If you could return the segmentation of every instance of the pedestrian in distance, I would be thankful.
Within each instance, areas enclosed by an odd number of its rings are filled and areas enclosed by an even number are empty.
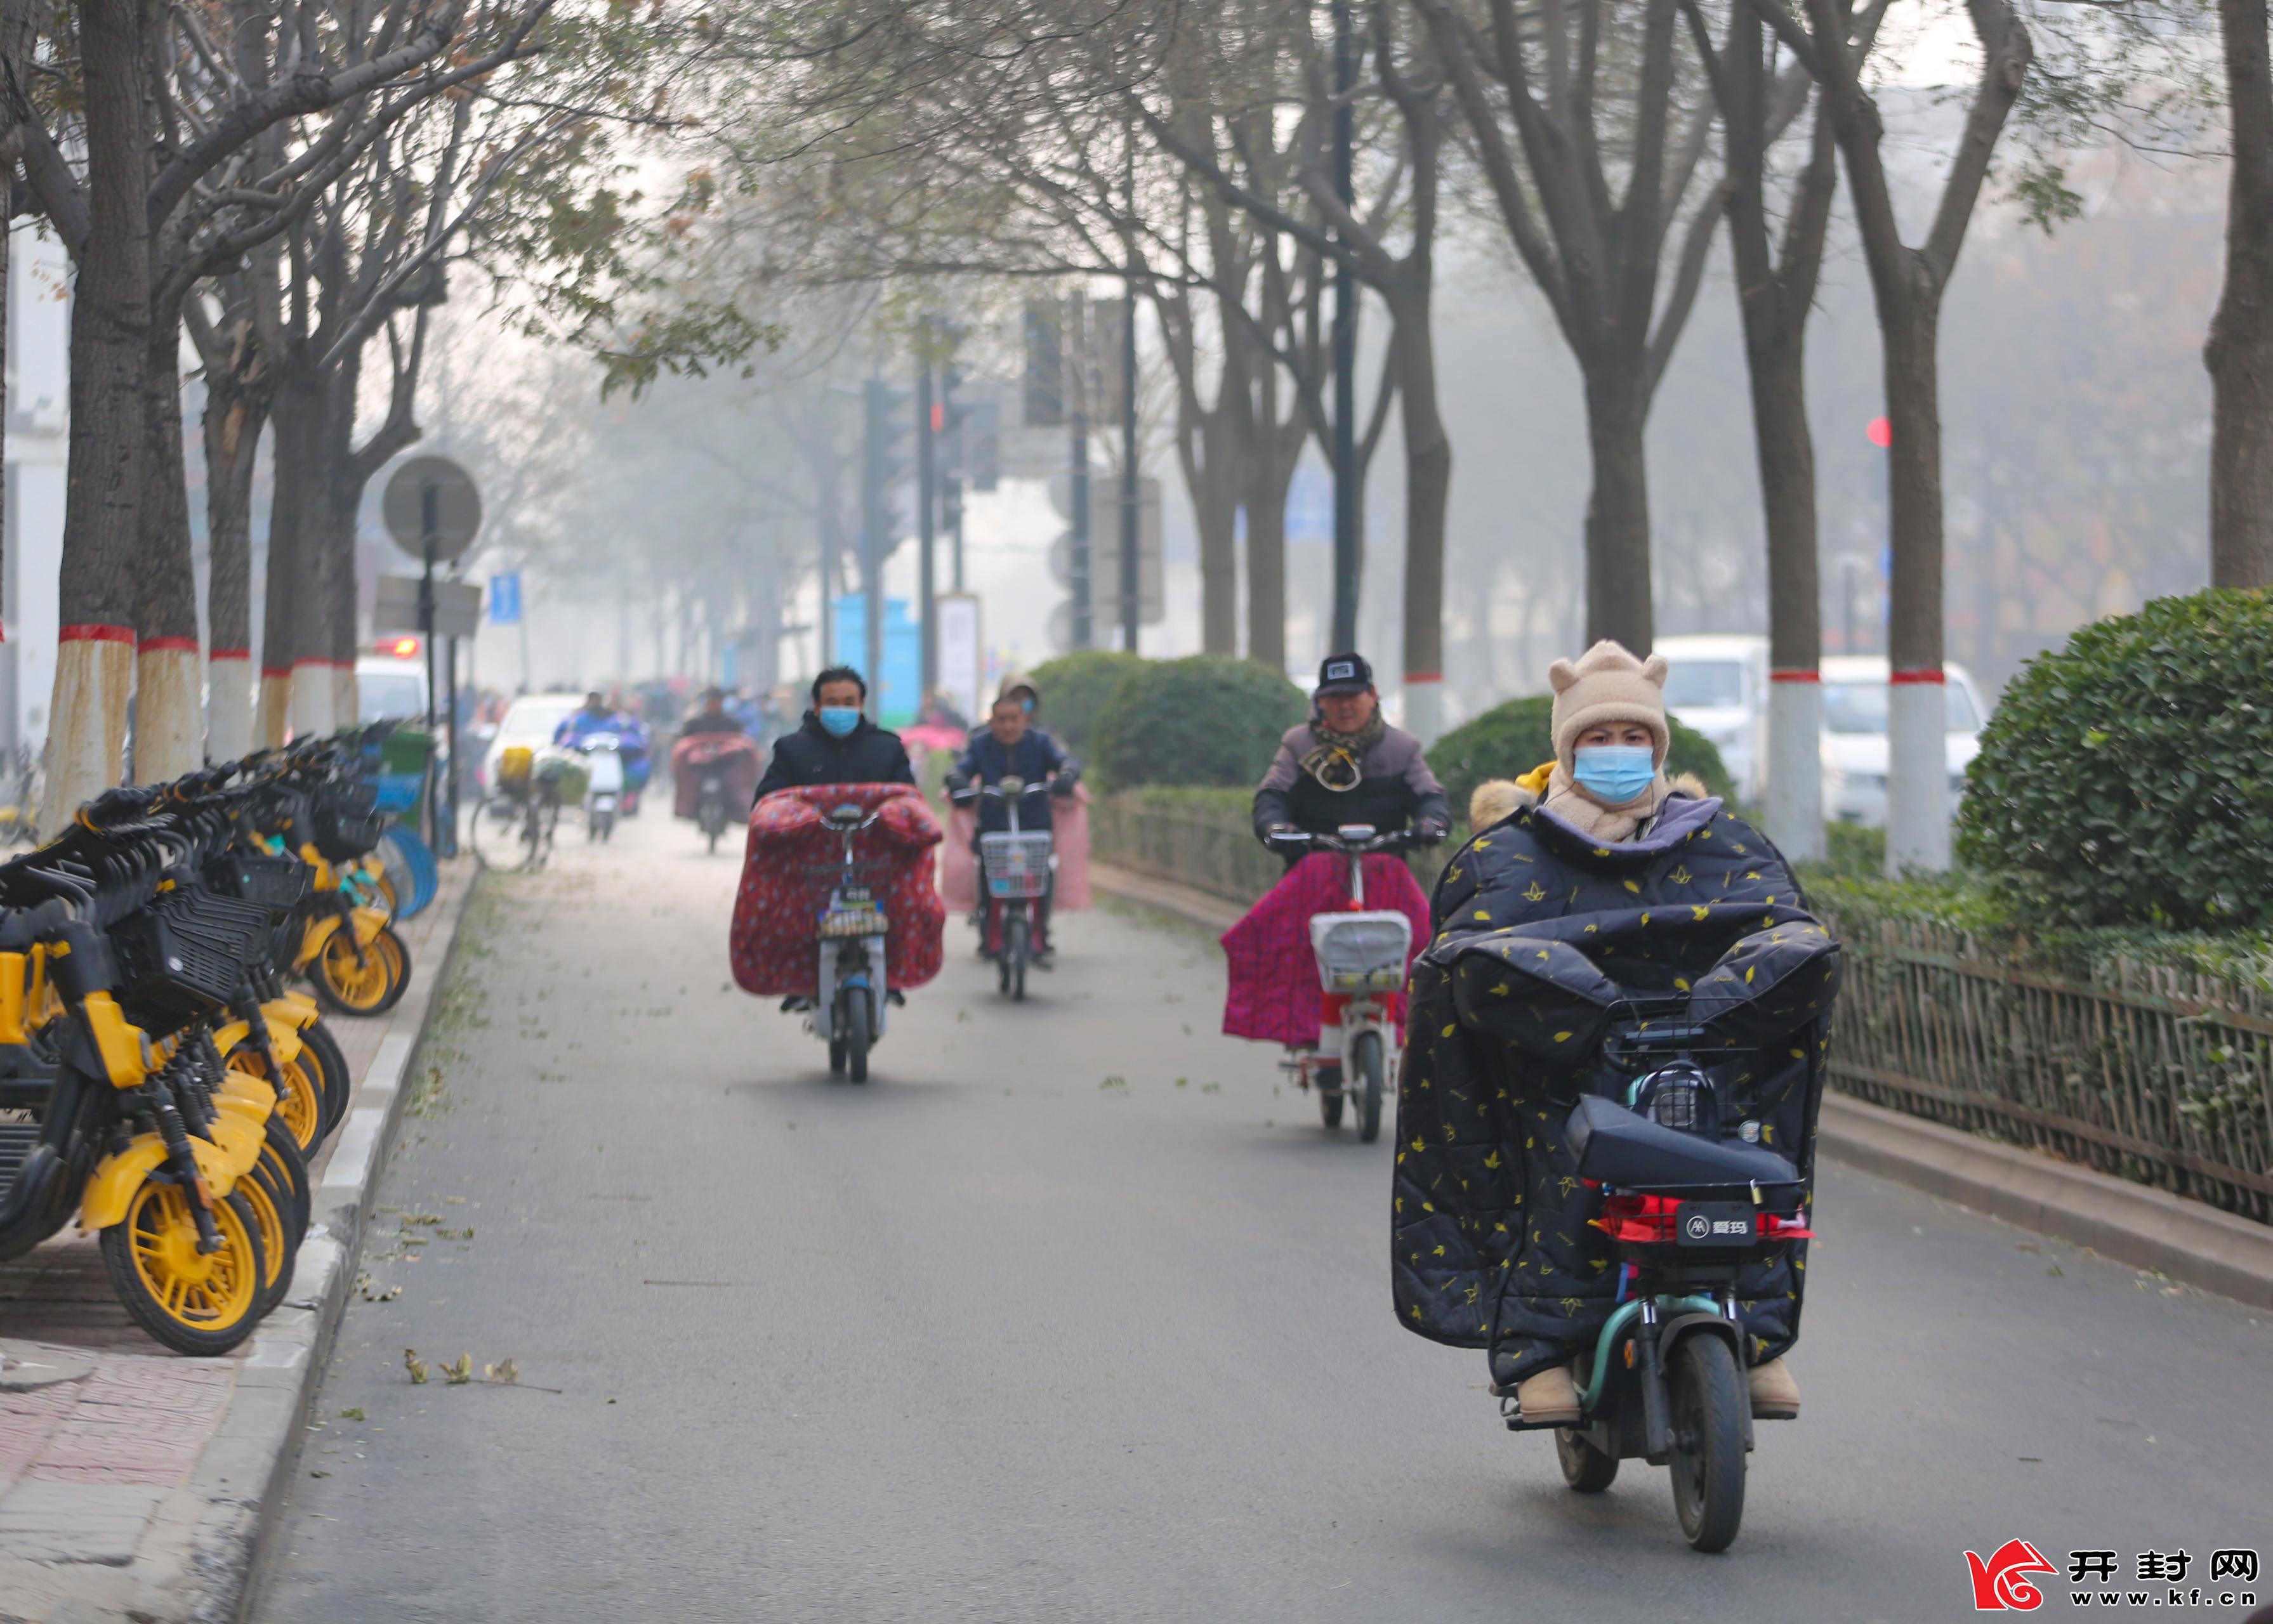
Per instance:
[[[822,671],[811,685],[812,707],[806,712],[799,727],[776,742],[767,772],[756,789],[757,800],[782,789],[831,783],[915,783],[905,746],[897,734],[881,728],[862,713],[867,692],[865,679],[852,667],[835,666]]]

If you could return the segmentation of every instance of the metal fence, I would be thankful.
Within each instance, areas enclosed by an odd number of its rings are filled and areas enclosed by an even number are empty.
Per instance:
[[[2200,1200],[2260,1222],[2273,1223],[2273,997],[2232,982],[2155,967],[2116,963],[2105,980],[2071,980],[2018,962],[1959,932],[1915,924],[1883,922],[1846,930],[1834,919],[1849,956],[1828,1069],[1835,1087],[1875,1104],[2013,1143],[2041,1148],[2081,1164]],[[1282,866],[1255,842],[1241,805],[1189,792],[1131,792],[1104,797],[1092,808],[1093,845],[1099,858],[1245,904],[1279,879]],[[1415,855],[1423,886],[1432,884],[1443,851]]]
[[[2041,1148],[2082,1164],[2197,1199],[2261,1222],[2273,1222],[2273,999],[2243,985],[2161,968],[2118,963],[2107,980],[2074,981],[2012,962],[1957,932],[1884,921],[1863,931],[1841,931],[1849,958],[1834,1027],[1830,1076],[1839,1089],[1876,1104],[2014,1143]]]

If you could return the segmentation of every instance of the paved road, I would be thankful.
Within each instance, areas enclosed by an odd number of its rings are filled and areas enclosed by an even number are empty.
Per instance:
[[[1681,1544],[1662,1474],[1639,1465],[1594,1501],[1563,1489],[1546,1440],[1499,1428],[1481,1355],[1426,1344],[1393,1323],[1385,1268],[1389,1147],[1323,1134],[1306,1099],[1278,1091],[1270,1053],[1219,1037],[1219,955],[1192,930],[1107,911],[1066,921],[1062,967],[1024,1007],[1000,1004],[958,922],[947,970],[897,1017],[865,1089],[830,1083],[818,1042],[724,982],[723,942],[736,864],[700,855],[691,829],[646,817],[539,877],[491,882],[444,1015],[441,1089],[394,1159],[364,1261],[376,1300],[353,1303],[320,1398],[261,1611],[265,1620],[1939,1620],[1973,1616],[1963,1553],[2025,1536],[2043,1550],[2171,1548],[2273,1547],[2273,1328],[2256,1316],[1834,1167],[1823,1181],[1807,1335],[1797,1358],[1808,1416],[1762,1430],[1743,1538],[1727,1557],[1699,1558]],[[402,1351],[517,1362],[521,1386],[409,1384]]]

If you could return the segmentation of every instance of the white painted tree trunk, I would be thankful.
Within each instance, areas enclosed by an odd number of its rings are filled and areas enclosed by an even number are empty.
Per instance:
[[[328,736],[334,729],[332,665],[328,660],[306,659],[295,662],[291,671],[288,722],[293,738]]]
[[[348,725],[359,716],[359,685],[352,662],[341,662],[333,667],[333,713],[335,726]]]
[[[1822,714],[1822,687],[1811,673],[1795,673],[1792,677],[1773,676],[1769,688],[1767,805],[1767,834],[1792,863],[1819,860],[1825,855],[1820,735]]]
[[[264,667],[260,674],[258,700],[258,738],[261,749],[281,748],[288,740],[290,730],[290,670]]]
[[[38,827],[49,834],[62,828],[79,805],[117,783],[121,774],[121,751],[135,669],[131,632],[117,626],[66,626],[59,641],[47,750],[47,776]]]
[[[1893,878],[1909,872],[1940,872],[1951,866],[1944,686],[1939,672],[1900,672],[1890,686],[1887,872]]]
[[[209,760],[217,764],[238,760],[253,749],[254,677],[248,650],[215,651],[209,655],[207,668],[207,705],[206,748]]]
[[[1444,702],[1442,677],[1437,676],[1423,677],[1407,676],[1404,685],[1404,729],[1416,736],[1424,745],[1434,742],[1444,730]]]
[[[199,652],[194,639],[155,639],[137,651],[136,671],[134,773],[138,782],[166,782],[197,769],[203,762],[202,713],[199,692]]]

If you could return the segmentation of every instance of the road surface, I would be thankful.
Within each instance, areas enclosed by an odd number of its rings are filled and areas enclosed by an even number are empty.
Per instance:
[[[257,1616],[268,1621],[973,1620],[1939,1620],[1974,1616],[1965,1556],[2022,1537],[2064,1565],[2071,1549],[2188,1553],[2199,1583],[2213,1549],[2273,1545],[2273,1317],[2157,1281],[1834,1165],[1822,1179],[1806,1331],[1795,1358],[1805,1418],[1761,1428],[1742,1538],[1727,1556],[1699,1557],[1681,1542],[1664,1474],[1632,1462],[1608,1495],[1583,1500],[1562,1487],[1549,1439],[1501,1429],[1481,1355],[1425,1343],[1393,1322],[1387,1271],[1390,1146],[1327,1133],[1262,1049],[1219,1037],[1220,955],[1204,934],[1156,917],[1106,910],[1064,920],[1061,967],[1019,1007],[1001,1002],[956,920],[945,972],[896,1014],[865,1088],[830,1081],[820,1042],[727,982],[724,943],[738,863],[652,809],[598,850],[571,842],[543,875],[493,878],[474,906],[415,1115],[391,1165]],[[511,1358],[518,1386],[480,1381],[480,1366]],[[451,1386],[440,1368],[464,1352],[477,1380]],[[2046,1584],[2048,1612],[2069,1606],[2066,1573]],[[412,1385],[406,1348],[433,1373]]]

